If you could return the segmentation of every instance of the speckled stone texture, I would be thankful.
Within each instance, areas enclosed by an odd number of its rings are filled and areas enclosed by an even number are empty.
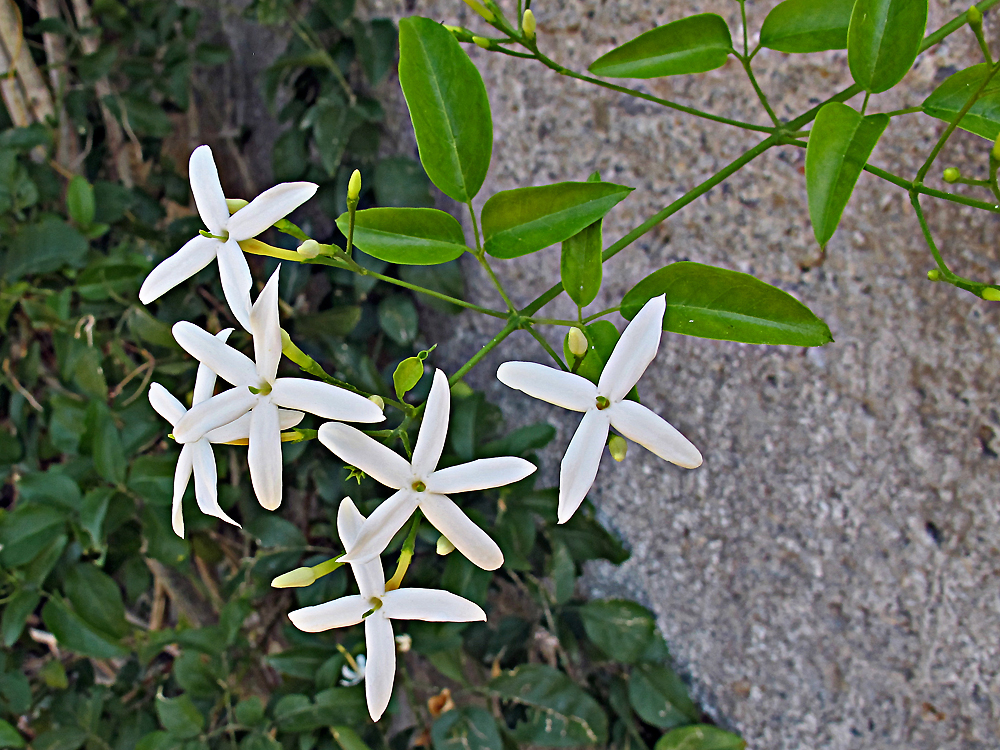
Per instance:
[[[802,271],[818,254],[806,213],[803,150],[776,148],[638,241],[606,265],[604,288],[592,311],[613,304],[637,281],[666,263],[688,259],[748,272],[795,295],[828,322],[837,341],[821,349],[769,348],[664,335],[659,355],[640,384],[642,399],[701,447],[706,463],[695,471],[678,470],[633,445],[623,465],[605,458],[591,499],[634,552],[621,568],[596,567],[589,578],[594,595],[629,594],[650,605],[693,690],[717,722],[741,732],[753,749],[995,750],[1000,744],[1000,459],[997,368],[999,308],[953,288],[925,281],[931,258],[904,192],[864,174],[822,266]],[[604,223],[608,244],[748,149],[759,137],[555,75],[538,64],[471,49],[492,101],[495,136],[493,167],[476,204],[498,190],[583,178],[592,171],[637,189]],[[551,57],[580,72],[598,55],[654,26],[697,12],[719,12],[741,40],[739,5],[734,2],[539,0],[534,4],[541,46]],[[792,56],[764,51],[755,60],[760,82],[781,117],[791,117],[850,83],[844,52]],[[958,273],[982,279],[1000,279],[995,216],[923,199],[946,257]],[[767,124],[738,62],[711,73],[640,82],[644,90],[722,115]],[[507,390],[492,378],[501,360],[546,357],[529,335],[519,332],[471,378],[503,405],[513,425],[548,418],[560,431],[544,458],[549,481],[579,418]],[[897,90],[873,97],[869,112],[917,105],[948,73],[978,60],[973,36],[965,29],[925,55]],[[911,178],[944,125],[919,114],[896,117],[873,156],[873,162]],[[558,248],[493,265],[518,303],[526,303],[558,279]],[[370,13],[398,18],[413,12],[487,31],[460,0],[373,0]],[[495,320],[466,315],[436,355],[437,363],[453,370],[499,329]],[[928,183],[941,188],[940,169],[949,164],[983,174],[989,143],[958,133],[936,164]],[[483,272],[469,263],[471,297],[499,305]],[[396,100],[401,149],[414,151],[395,79],[384,90]],[[936,28],[968,5],[932,0],[929,28]],[[747,3],[751,43],[773,1]],[[564,296],[543,311],[557,318],[574,314]],[[996,22],[987,15],[987,30],[995,40]]]

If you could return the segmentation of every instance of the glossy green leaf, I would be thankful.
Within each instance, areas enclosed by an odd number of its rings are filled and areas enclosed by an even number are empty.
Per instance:
[[[605,77],[630,78],[650,78],[673,75],[700,73],[718,68],[725,64],[732,49],[732,42],[729,28],[721,16],[710,12],[681,19],[653,29],[620,46],[597,59],[587,68],[591,73]]]
[[[0,719],[0,748],[21,748],[25,747],[25,743],[24,739],[14,727],[6,721]]]
[[[399,22],[399,79],[413,125],[421,161],[432,182],[446,195],[459,202],[467,202],[477,194],[488,171],[493,145],[493,128],[487,92],[478,70],[452,34],[439,23],[423,17],[408,17]]]
[[[526,717],[515,726],[512,733],[519,742],[542,747],[565,747],[577,745],[603,745],[607,739],[607,716],[601,706],[588,694],[565,674],[553,668],[538,664],[526,664],[493,679],[488,686],[489,691],[503,700],[519,704],[527,709]]]
[[[584,307],[594,300],[599,292],[602,280],[602,252],[603,248],[602,231],[602,220],[598,220],[563,242],[560,267],[563,286],[568,296],[580,307]],[[595,171],[586,182],[600,182],[600,174]]]
[[[583,327],[589,345],[587,353],[583,355],[582,361],[578,362],[576,357],[569,349],[569,334],[564,335],[563,348],[564,357],[576,374],[586,378],[595,384],[599,382],[600,375],[620,336],[618,330],[609,320],[599,320]]]
[[[66,517],[63,512],[51,507],[32,504],[21,504],[14,511],[3,516],[0,521],[0,563],[9,568],[20,566],[30,561],[63,532],[66,522]]]
[[[127,468],[127,461],[122,442],[121,433],[115,424],[114,419],[109,411],[101,404],[97,414],[94,430],[92,450],[95,468],[102,477],[111,483],[120,484],[124,482]]]
[[[847,34],[855,0],[784,0],[770,11],[765,19],[760,32],[760,45],[766,48],[789,53],[806,53],[834,49],[845,49],[847,45]]]
[[[807,148],[805,169],[810,217],[817,241],[821,246],[825,246],[834,233],[861,173],[879,139],[889,122],[889,116],[882,114],[863,116],[847,105],[835,102],[826,105],[820,110],[811,131]]]
[[[187,695],[183,694],[175,698],[166,698],[161,695],[156,696],[156,712],[162,726],[173,736],[182,739],[197,737],[205,726],[205,718]]]
[[[654,750],[744,750],[746,742],[738,736],[712,725],[693,725],[674,729],[661,737],[654,746]]]
[[[747,274],[686,261],[671,264],[646,277],[623,297],[621,315],[631,320],[648,300],[665,293],[667,304],[663,326],[666,331],[705,338],[760,344],[781,344],[799,346],[820,346],[833,340],[827,325],[800,302],[787,293]]]
[[[924,113],[951,123],[972,96],[980,88],[983,78],[988,72],[987,63],[980,63],[960,71],[949,77],[925,99],[922,105]],[[993,141],[1000,135],[1000,76],[994,76],[986,86],[977,100],[963,117],[958,126],[963,129]]]
[[[354,729],[348,726],[331,726],[330,731],[341,750],[370,750],[369,746],[365,743]]]
[[[373,208],[355,212],[354,244],[367,254],[386,262],[408,265],[432,265],[448,262],[461,256],[467,249],[461,225],[452,215],[430,208]],[[349,218],[346,212],[337,219],[338,228],[346,235],[349,228]]]
[[[872,93],[884,92],[899,83],[915,62],[924,35],[928,11],[928,0],[857,0],[854,6],[849,27],[847,43],[849,68],[855,81],[866,90]]]
[[[632,663],[644,652],[655,632],[655,619],[650,611],[637,603],[625,600],[614,599],[602,601],[590,601],[583,605],[579,611],[587,636],[603,651],[610,657],[623,663]]]
[[[56,638],[62,648],[95,658],[121,658],[128,655],[129,651],[109,635],[96,631],[81,617],[56,598],[50,598],[42,610],[42,618],[46,627]]]
[[[443,713],[432,725],[431,736],[434,750],[502,750],[503,742],[493,716],[484,708],[470,705]],[[345,746],[342,750],[355,750]]]
[[[482,212],[482,225],[486,252],[495,257],[507,259],[532,253],[568,239],[602,218],[633,189],[607,182],[565,182],[546,186],[519,188],[498,193],[485,202]]]
[[[419,317],[410,296],[393,295],[382,300],[378,306],[378,320],[381,328],[393,341],[402,346],[411,345],[417,336]]]
[[[0,622],[0,632],[4,646],[9,648],[17,641],[23,630],[27,618],[35,609],[40,601],[40,593],[34,589],[21,589],[12,595],[5,604]]]
[[[66,594],[77,614],[96,630],[112,638],[123,638],[130,630],[125,618],[125,609],[120,590],[116,582],[91,563],[79,563],[66,571],[65,588]]]
[[[95,211],[95,201],[93,188],[85,178],[76,174],[71,180],[67,189],[67,206],[70,217],[79,227],[87,227],[94,221]]]
[[[46,731],[35,738],[32,744],[32,750],[77,750],[83,746],[90,737],[88,733],[80,727],[65,726]]]
[[[20,226],[12,240],[3,265],[3,274],[8,282],[13,282],[25,275],[55,271],[67,265],[76,268],[83,267],[89,243],[83,235],[64,221],[54,216],[46,216],[37,222]]]
[[[678,675],[669,667],[652,664],[640,664],[632,669],[629,681],[629,700],[633,708],[643,721],[662,729],[668,729],[698,721],[700,715],[698,710],[691,700],[684,684]]]

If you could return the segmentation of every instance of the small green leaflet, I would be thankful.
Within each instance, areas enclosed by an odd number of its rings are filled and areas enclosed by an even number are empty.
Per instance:
[[[408,265],[433,265],[448,262],[461,256],[467,249],[464,234],[458,221],[449,214],[432,208],[372,208],[355,212],[354,244],[367,254],[386,262]],[[349,214],[344,212],[337,220],[338,228],[346,235],[349,228]]]
[[[926,25],[928,10],[928,0],[856,0],[851,18],[847,42],[849,67],[854,80],[867,91],[874,93],[886,91],[899,83],[912,66],[920,49]]]
[[[810,217],[818,244],[825,246],[834,233],[862,170],[889,121],[886,114],[863,116],[847,105],[835,102],[825,105],[819,112],[811,131],[807,148],[805,169]]]
[[[805,53],[847,48],[848,29],[855,0],[786,0],[775,7],[766,17],[760,31],[760,46],[787,53]]]
[[[507,259],[529,254],[566,240],[602,218],[634,189],[605,182],[565,182],[546,186],[519,188],[498,193],[488,200],[482,209],[482,224],[486,252],[495,257]]]
[[[738,736],[712,725],[705,725],[701,724],[676,728],[661,737],[654,746],[654,750],[744,750],[746,742]]]
[[[980,63],[953,74],[931,93],[922,105],[924,113],[950,123],[979,88],[988,70],[987,63]],[[959,123],[958,127],[994,141],[1000,133],[1000,76],[994,76],[986,86],[979,97]]]
[[[563,286],[567,294],[578,306],[583,307],[589,304],[596,298],[601,286],[603,272],[602,265],[602,221],[598,220],[563,242],[560,267]],[[600,182],[599,172],[594,172],[586,182]]]
[[[593,74],[606,77],[629,78],[652,78],[672,75],[700,73],[718,68],[725,64],[732,49],[731,35],[726,22],[718,14],[706,13],[684,18],[653,29],[620,46],[597,59],[588,69]]]
[[[828,326],[805,306],[790,295],[747,274],[686,261],[666,266],[643,279],[626,294],[622,301],[621,314],[630,321],[648,300],[661,294],[666,294],[667,307],[663,325],[663,330],[705,338],[759,344],[779,344],[799,346],[819,346],[833,341]]]

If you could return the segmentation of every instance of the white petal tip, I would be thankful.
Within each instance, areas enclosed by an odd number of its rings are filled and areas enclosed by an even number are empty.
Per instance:
[[[322,632],[323,628],[314,628],[309,625],[308,621],[308,617],[300,616],[301,610],[297,610],[288,613],[289,619],[295,627],[304,632]]]
[[[259,499],[259,504],[266,510],[271,511],[275,511],[281,504],[283,498],[279,497],[275,499]]]

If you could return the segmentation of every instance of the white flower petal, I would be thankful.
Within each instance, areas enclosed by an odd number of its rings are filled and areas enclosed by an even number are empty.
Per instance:
[[[495,570],[503,564],[503,555],[499,547],[487,533],[477,525],[449,498],[443,495],[425,492],[419,494],[420,508],[430,523],[436,528],[469,560],[484,570]]]
[[[292,623],[298,628],[306,632],[321,632],[329,629],[354,625],[362,621],[363,615],[373,607],[369,600],[359,595],[350,595],[318,605],[304,608],[290,612],[288,616]]]
[[[299,378],[278,378],[273,382],[271,397],[274,402],[282,406],[307,412],[325,418],[345,421],[369,423],[383,421],[385,417],[377,405],[362,396],[327,383]]]
[[[595,480],[602,454],[608,435],[610,423],[609,410],[595,410],[586,413],[568,447],[561,464],[558,509],[558,523],[564,523],[569,520],[583,501]]]
[[[243,251],[235,240],[231,239],[219,247],[217,254],[221,285],[227,302],[235,318],[245,330],[250,331],[250,291],[252,287],[252,276]]]
[[[366,563],[378,557],[385,549],[393,537],[406,523],[418,505],[416,493],[406,488],[395,493],[377,507],[360,528],[354,542],[341,559],[346,562],[355,563]]]
[[[209,432],[236,420],[255,406],[259,397],[253,394],[245,387],[237,387],[219,394],[189,410],[174,428],[173,434],[178,443],[187,443],[199,440]]]
[[[414,448],[411,462],[413,475],[426,479],[436,468],[444,447],[448,429],[450,412],[450,391],[447,376],[438,368],[434,375],[433,382],[426,404],[422,421]]]
[[[204,268],[216,258],[218,249],[223,246],[219,240],[198,235],[190,240],[175,253],[164,260],[153,269],[143,282],[139,292],[139,298],[142,303],[147,305]]]
[[[261,399],[253,409],[251,416],[248,456],[248,461],[252,485],[260,505],[268,510],[274,510],[280,505],[282,498],[282,455],[279,420],[277,406],[267,399]]]
[[[257,370],[261,378],[269,383],[274,382],[282,353],[282,342],[278,308],[278,288],[280,265],[272,275],[252,307],[250,317]]]
[[[485,613],[477,604],[453,593],[443,590],[419,588],[403,588],[385,593],[382,610],[388,618],[397,619],[418,620],[436,622],[458,622],[483,621],[487,619]]]
[[[261,385],[253,360],[192,323],[183,320],[175,324],[172,329],[173,336],[182,348],[228,382],[236,386]]]
[[[305,416],[303,412],[283,409],[279,409],[279,422],[281,430],[288,430],[298,425]]]
[[[508,456],[482,459],[436,471],[425,480],[427,491],[440,494],[450,494],[504,486],[523,479],[535,471],[536,467],[530,462],[521,458]]]
[[[646,407],[633,401],[622,401],[610,407],[611,423],[621,434],[646,448],[658,456],[679,466],[692,469],[701,465],[703,459],[698,449],[675,428],[659,416]]]
[[[192,406],[207,400],[213,396],[217,377],[217,373],[203,363],[198,366],[192,399]],[[230,328],[226,328],[218,332],[214,337],[224,344],[225,344],[234,329]]]
[[[149,387],[148,396],[151,405],[157,413],[173,426],[184,416],[186,410],[182,403],[166,390],[161,384],[153,382]]]
[[[189,178],[198,213],[211,233],[220,234],[225,228],[230,216],[211,149],[208,145],[201,145],[193,151],[189,160]]]
[[[395,643],[391,621],[376,611],[365,619],[365,632],[367,653],[364,673],[366,698],[372,721],[378,721],[384,712],[391,697],[396,665]]]
[[[206,433],[204,437],[214,444],[234,442],[238,440],[248,440],[250,433],[250,428],[252,416],[249,411],[233,421],[227,424],[214,429]]]
[[[358,584],[362,596],[381,596],[385,591],[385,582],[384,571],[379,557],[375,557],[371,561],[363,563],[352,563],[351,566]],[[350,549],[355,543],[365,520],[364,516],[357,509],[350,497],[344,497],[338,510],[337,526],[340,539],[346,549]]]
[[[186,445],[181,448],[174,475],[171,520],[173,529],[178,536],[183,538],[185,533],[182,509],[183,496],[193,471],[192,462],[192,453]]]
[[[184,446],[190,448],[192,453],[196,500],[199,508],[203,513],[220,519],[235,526],[240,526],[219,506],[217,484],[218,478],[214,453],[208,440],[204,439]]]
[[[536,363],[515,361],[503,363],[498,369],[497,378],[507,386],[520,390],[532,397],[575,411],[585,411],[594,407],[597,395],[597,388],[589,381],[581,376],[559,370]]]
[[[228,229],[231,238],[242,240],[253,238],[287,215],[314,195],[319,185],[308,182],[280,183],[267,190],[229,218]]]
[[[613,402],[622,400],[637,382],[657,353],[661,338],[663,318],[666,306],[664,294],[649,300],[629,324],[622,334],[606,364],[599,380],[598,392]]]
[[[384,445],[353,427],[339,423],[330,422],[322,425],[317,432],[319,441],[345,462],[360,469],[377,481],[393,489],[409,488],[412,483],[412,475],[410,464],[403,458]],[[275,385],[276,389],[286,379],[279,379]],[[277,401],[283,405],[288,405],[285,401]],[[273,398],[276,391],[272,391]]]

